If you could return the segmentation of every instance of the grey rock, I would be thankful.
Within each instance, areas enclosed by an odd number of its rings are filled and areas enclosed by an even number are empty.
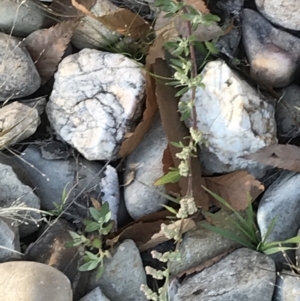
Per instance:
[[[196,88],[196,95],[197,127],[203,134],[208,143],[207,147],[201,147],[201,154],[200,158],[203,168],[203,172],[208,175],[216,173],[225,173],[242,169],[246,169],[256,177],[261,178],[265,173],[266,167],[258,163],[243,158],[241,157],[256,151],[261,148],[277,143],[275,117],[274,119],[275,112],[274,107],[246,82],[230,69],[224,61],[220,60],[208,62],[201,74],[206,89]],[[191,97],[191,90],[181,97],[181,101],[189,101]],[[189,128],[192,122],[190,119],[186,122]]]
[[[12,167],[8,165],[0,163],[0,207],[3,207],[2,211],[6,212],[6,217],[11,217],[19,226],[20,236],[21,238],[33,233],[38,230],[39,224],[40,219],[41,221],[41,215],[38,210],[40,209],[40,201],[33,191],[32,188],[24,184],[18,177],[15,173]],[[16,209],[13,210],[12,207],[16,207],[20,207],[25,209],[24,210]]]
[[[298,217],[300,213],[300,197],[298,191],[298,187],[300,184],[300,174],[292,172],[283,172],[280,176],[265,192],[259,204],[257,215],[257,220],[261,235],[263,237],[265,236],[274,218],[278,218],[272,231],[266,241],[268,242],[285,240],[297,235],[297,233],[300,227],[300,221]],[[278,267],[287,264],[281,253],[273,254],[272,258],[276,261]],[[290,252],[288,257],[292,257],[291,260],[294,261],[294,252]]]
[[[267,301],[271,301],[272,299],[276,277],[276,272],[273,260],[263,254],[244,248],[235,251],[217,263],[201,272],[193,276],[186,278],[174,297],[174,301],[235,301],[239,300],[250,301],[256,300]]]
[[[103,52],[91,49],[84,49],[78,53],[67,57],[61,62],[55,77],[54,88],[47,105],[46,110],[50,122],[58,135],[65,141],[73,146],[88,160],[108,160],[117,158],[120,145],[128,132],[132,131],[141,112],[145,90],[145,73],[134,61],[127,58],[123,55]]]
[[[99,287],[97,287],[92,291],[81,299],[79,300],[82,301],[110,301],[109,299],[104,296],[106,295],[104,295]]]
[[[147,300],[144,294],[140,289],[141,284],[146,284],[146,276],[138,249],[133,241],[129,240],[126,240],[121,243],[112,255],[112,259],[106,259],[104,263],[104,273],[99,280],[96,280],[96,272],[91,273],[89,280],[88,290],[90,291],[99,286],[104,294],[111,300],[116,301],[145,301]]]
[[[15,38],[0,32],[0,61],[1,71],[0,82],[2,83],[0,93],[0,101],[5,101],[9,99],[14,99],[24,97],[32,94],[40,87],[41,81],[40,77],[28,52],[24,46]]]
[[[291,83],[294,78],[299,66],[300,60],[300,39],[286,32],[277,29],[272,25],[258,13],[256,11],[248,9],[244,9],[243,14],[243,43],[250,65],[250,72],[252,77],[259,82],[266,85],[274,87],[284,87]]]
[[[135,151],[127,157],[124,179],[125,186],[124,189],[124,194],[125,204],[129,214],[133,219],[137,219],[147,214],[158,211],[163,208],[160,206],[168,201],[165,198],[155,191],[162,193],[166,192],[163,186],[154,186],[153,184],[157,179],[163,175],[163,168],[162,163],[163,153],[167,146],[168,141],[163,129],[160,118],[157,117],[152,126]],[[137,181],[133,180],[129,185],[125,184],[130,180],[130,176],[133,170],[135,170],[135,178]],[[150,187],[141,184],[144,183]]]
[[[277,278],[274,295],[273,300],[274,301],[300,301],[300,283],[299,276],[286,271],[283,271],[282,273],[277,276]]]
[[[288,29],[300,31],[300,10],[299,3],[293,0],[255,0],[256,5],[258,10],[269,20],[273,23],[279,25]]]
[[[81,220],[86,217],[88,209],[89,199],[89,195],[100,200],[100,183],[102,176],[102,165],[96,162],[91,162],[81,158],[76,159],[72,158],[59,160],[47,160],[42,157],[39,148],[30,144],[23,153],[22,160],[17,160],[27,171],[30,176],[38,194],[41,200],[41,208],[48,211],[55,209],[55,203],[60,206],[63,202],[62,196],[64,189],[70,194],[64,205],[65,213],[65,217],[73,221],[77,219]]]
[[[37,30],[43,27],[45,15],[42,9],[37,5],[37,1],[31,0],[24,1],[16,0],[2,0],[0,10],[0,30],[8,34],[12,33],[13,37],[14,36],[24,37]]]
[[[280,100],[277,105],[275,116],[276,120],[278,137],[285,143],[290,139],[295,137],[300,134],[300,110],[296,107],[300,108],[300,87],[293,84],[280,91]]]
[[[17,261],[0,264],[0,276],[1,274],[0,289],[1,293],[0,297],[0,301],[14,300],[31,301],[72,301],[72,292],[69,280],[61,272],[54,268],[44,264],[33,262]]]
[[[175,262],[171,263],[170,269],[172,276],[182,272],[186,270],[197,266],[221,254],[230,250],[230,249],[240,247],[237,243],[231,240],[227,239],[220,235],[214,232],[204,229],[200,224],[204,222],[198,222],[196,228],[189,231],[184,235],[183,240],[180,246],[181,258],[180,262]],[[227,222],[228,218],[228,213],[220,211],[215,214],[220,221],[215,224],[216,226],[228,231],[235,233],[236,235],[240,234]]]
[[[81,20],[74,33],[72,39],[72,44],[80,50],[86,48],[97,49],[104,48],[112,44],[118,40],[122,36],[108,28],[102,23],[94,19],[89,16],[84,16]],[[109,1],[107,0],[97,0],[94,6],[90,10],[95,16],[99,17],[117,12],[118,8]]]
[[[5,146],[7,147],[15,144],[29,137],[34,134],[37,129],[40,123],[40,119],[38,110],[36,109],[15,101],[15,102],[0,108],[0,126],[2,134],[0,137],[0,150]]]
[[[7,219],[0,218],[0,262],[4,262],[9,260],[16,259],[20,258],[20,249],[19,236],[18,229],[11,224],[11,223],[12,222]],[[0,215],[1,217],[1,212]]]

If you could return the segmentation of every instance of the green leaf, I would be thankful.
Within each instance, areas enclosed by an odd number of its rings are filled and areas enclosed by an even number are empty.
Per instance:
[[[272,232],[276,223],[278,219],[277,215],[271,222],[267,230],[267,232],[262,240],[262,245],[264,245],[267,239]]]
[[[104,272],[104,265],[102,264],[100,264],[97,270],[96,275],[96,280],[99,280],[103,274]]]
[[[213,43],[207,41],[203,42],[205,43],[205,45],[211,54],[217,54],[219,53],[219,49],[217,48],[216,47]]]
[[[91,222],[93,223],[88,224],[85,229],[86,232],[91,232],[99,230],[101,226],[100,225],[100,224],[96,222]]]
[[[181,141],[179,142],[170,141],[169,143],[175,147],[179,148],[183,148],[184,146]]]
[[[102,240],[97,237],[98,238],[93,239],[92,244],[92,246],[98,249],[101,249],[102,247]]]
[[[198,50],[203,54],[207,54],[207,50],[204,45],[203,42],[195,41],[194,44],[195,48]]]
[[[96,208],[92,207],[90,208],[89,209],[90,213],[96,222],[97,221],[100,219],[100,213]]]
[[[78,240],[78,238],[73,240],[72,241],[66,242],[65,246],[70,247],[74,247],[78,246],[82,244],[82,242],[80,238]]]
[[[106,227],[101,229],[101,234],[103,235],[107,235],[112,229],[114,225],[114,223],[112,220]]]
[[[85,255],[91,260],[97,260],[100,258],[98,256],[88,251],[85,251]]]
[[[86,226],[92,223],[94,223],[94,221],[93,220],[85,219],[84,218],[83,223],[85,226]]]
[[[165,205],[161,205],[169,211],[169,212],[174,214],[175,216],[177,213],[177,211],[172,207]]]
[[[156,186],[163,185],[169,183],[174,183],[178,182],[181,177],[180,173],[179,175],[179,170],[171,171],[170,171],[166,174],[155,181],[154,184]]]
[[[286,251],[292,249],[296,249],[298,248],[286,247],[273,247],[275,248],[270,248],[263,251],[263,252],[265,255],[269,255],[284,251]]]
[[[78,239],[79,238],[80,240],[81,235],[80,235],[73,231],[68,231],[70,235],[73,239]]]
[[[211,14],[204,14],[203,16],[205,20],[210,22],[212,21],[216,22],[220,22],[221,20],[219,16]]]
[[[99,221],[100,219],[104,220],[106,215],[110,212],[109,207],[109,206],[108,202],[104,202],[101,207],[100,211],[99,212],[99,218],[100,216]]]
[[[110,211],[105,215],[104,219],[104,223],[106,223],[110,221],[111,219],[111,211]]]
[[[189,91],[190,88],[189,87],[185,87],[183,88],[175,94],[175,97],[179,97],[183,95],[188,91]]]
[[[82,271],[90,271],[94,269],[98,266],[99,262],[98,260],[92,260],[88,262],[79,267],[79,269],[77,270]]]

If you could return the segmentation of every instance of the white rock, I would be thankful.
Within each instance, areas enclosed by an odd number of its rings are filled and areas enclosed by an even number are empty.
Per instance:
[[[205,136],[208,142],[208,147],[201,150],[201,160],[206,174],[223,173],[241,169],[246,169],[255,176],[259,177],[263,175],[264,168],[254,162],[239,157],[254,152],[263,147],[276,143],[276,126],[274,116],[274,110],[273,106],[262,99],[253,88],[230,69],[223,60],[217,60],[208,63],[202,72],[203,80],[205,88],[197,88],[196,93],[196,107],[198,123],[198,128]],[[191,90],[181,98],[185,101],[191,99]]]
[[[255,0],[256,5],[258,10],[268,19],[273,23],[292,30],[300,30],[300,9],[299,2],[294,0]]]
[[[145,88],[145,73],[135,62],[120,54],[113,54],[90,49],[84,49],[78,53],[67,57],[61,62],[57,71],[53,90],[46,108],[46,112],[53,127],[60,137],[79,151],[87,160],[108,160],[117,158],[120,145],[124,138],[126,133],[132,130],[136,120],[141,114],[141,107],[143,103]]]

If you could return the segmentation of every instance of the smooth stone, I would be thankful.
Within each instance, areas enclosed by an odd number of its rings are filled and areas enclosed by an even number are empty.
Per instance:
[[[300,39],[286,32],[277,29],[272,25],[258,13],[256,11],[249,9],[244,9],[243,14],[243,43],[250,65],[250,74],[255,80],[265,85],[278,88],[286,86],[292,82],[296,75],[299,69],[300,59]]]
[[[140,254],[135,244],[132,240],[126,240],[118,246],[110,259],[105,259],[104,264],[104,273],[99,280],[96,280],[96,273],[92,272],[89,278],[88,292],[99,286],[102,291],[110,300],[117,301],[147,301],[147,300],[144,294],[140,289],[141,285],[146,283],[146,276]]]
[[[102,23],[94,19],[89,16],[84,16],[81,20],[74,33],[71,40],[73,45],[80,50],[85,48],[96,49],[105,48],[114,43],[122,36],[114,31],[113,31],[108,28]],[[112,14],[118,11],[118,8],[108,0],[96,0],[96,2],[90,10],[95,16],[100,17],[107,15]]]
[[[300,7],[298,2],[294,0],[255,0],[256,5],[258,10],[269,20],[273,23],[279,25],[288,29],[300,31]]]
[[[71,220],[81,220],[86,217],[88,210],[89,198],[87,193],[97,199],[100,199],[101,190],[100,189],[100,183],[102,176],[102,165],[97,162],[91,162],[80,157],[56,160],[47,160],[43,158],[40,149],[33,145],[29,145],[23,152],[22,160],[17,161],[23,166],[31,177],[33,183],[36,188],[36,192],[41,200],[41,209],[48,211],[55,209],[55,204],[60,205],[64,202],[62,197],[64,189],[70,194],[64,206],[68,206],[72,201],[72,205],[64,212],[64,217]],[[46,175],[42,177],[41,173]]]
[[[144,102],[145,86],[145,72],[138,66],[136,62],[120,54],[107,53],[91,49],[85,49],[77,53],[69,56],[62,60],[55,75],[54,87],[46,108],[46,112],[50,122],[58,136],[78,150],[87,160],[108,160],[117,159],[120,146],[128,132],[132,132],[138,119],[142,113],[142,106]]]
[[[79,300],[82,301],[110,301],[109,299],[104,296],[106,295],[104,295],[99,287],[96,288],[88,294]]]
[[[37,30],[42,28],[45,17],[45,14],[43,10],[39,8],[39,5],[37,5],[36,0],[27,0],[23,3],[19,0],[2,0],[0,8],[0,29],[5,33],[20,37],[25,37]]]
[[[291,272],[283,271],[282,273],[277,276],[277,278],[274,295],[273,300],[276,301],[300,301],[300,280],[298,275],[296,274],[292,274]]]
[[[2,134],[0,137],[0,150],[5,146],[6,147],[13,145],[29,137],[35,133],[40,123],[40,119],[38,110],[16,101],[1,108],[0,109],[0,126]]]
[[[282,143],[286,143],[292,138],[296,137],[300,135],[300,86],[293,84],[280,91],[280,101],[278,101],[275,115],[277,127],[278,138],[282,139]]]
[[[246,248],[243,248],[235,251],[220,261],[193,276],[186,278],[176,294],[173,301],[226,301],[249,300],[271,301],[272,299],[276,277],[275,265],[272,259],[260,253]]]
[[[280,176],[265,192],[259,204],[257,215],[257,221],[261,236],[265,236],[274,218],[278,218],[277,219],[272,231],[265,242],[280,241],[295,237],[300,227],[300,221],[298,217],[300,213],[300,196],[298,192],[298,188],[300,184],[300,174],[292,172],[284,171]],[[275,261],[279,269],[287,263],[282,253],[277,253],[271,256]],[[292,261],[294,261],[294,251],[289,251],[288,254]]]
[[[0,263],[0,276],[1,274],[0,288],[1,294],[0,301],[14,300],[31,301],[73,301],[72,296],[72,292],[70,282],[66,276],[56,269],[44,264],[33,262],[19,261]]]
[[[222,236],[212,231],[207,230],[200,226],[202,222],[198,222],[195,228],[189,231],[183,236],[183,240],[181,244],[179,249],[181,254],[181,259],[179,262],[175,262],[171,263],[170,270],[171,274],[175,275],[182,272],[199,265],[219,255],[227,252],[233,248],[240,247],[237,243]],[[214,221],[214,225],[223,229],[234,233],[239,236],[239,232],[227,222],[228,218],[228,213],[221,211],[215,213],[217,219],[222,219],[218,222]]]
[[[166,149],[168,142],[160,120],[157,115],[157,117],[150,129],[134,152],[127,157],[124,178],[124,194],[125,204],[129,214],[133,219],[137,219],[145,215],[158,211],[162,209],[162,205],[166,203],[167,199],[158,193],[165,193],[164,186],[154,186],[153,184],[157,179],[163,175],[163,170],[162,161],[164,150]],[[132,170],[135,170],[135,178],[130,184],[125,184],[129,181]]]
[[[18,228],[17,228],[12,225],[10,220],[2,218],[0,218],[0,262],[4,262],[10,260],[17,259],[21,258],[20,253],[20,246]]]
[[[21,98],[32,94],[40,87],[41,81],[40,77],[32,60],[27,50],[18,39],[0,32],[0,62],[1,70],[0,83],[6,83],[2,85],[0,92],[0,102],[3,102],[9,99]]]
[[[245,169],[257,178],[261,178],[265,173],[267,168],[256,162],[241,158],[243,156],[254,152],[264,147],[277,143],[276,133],[275,112],[274,107],[246,82],[230,69],[224,61],[220,60],[208,62],[201,74],[206,89],[196,88],[196,97],[197,127],[203,134],[207,142],[207,146],[201,146],[201,154],[200,158],[202,165],[204,174],[209,175],[216,173],[226,173],[238,170]],[[191,97],[191,90],[181,97],[181,101],[189,101]],[[188,119],[185,124],[190,128],[192,120]]]

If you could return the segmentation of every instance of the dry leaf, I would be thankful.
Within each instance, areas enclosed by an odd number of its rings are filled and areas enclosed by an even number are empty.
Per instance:
[[[96,210],[100,211],[101,207],[101,206],[100,202],[96,199],[92,197],[90,197],[90,200],[93,206]]]
[[[264,190],[264,186],[250,174],[246,171],[237,171],[222,176],[214,177],[209,177],[205,178],[207,185],[206,187],[213,192],[217,194],[223,198],[237,211],[244,210],[248,207],[248,201],[249,203],[248,194],[249,192],[253,202]],[[220,206],[220,203],[212,197],[211,200],[215,205]]]
[[[174,88],[168,85],[166,86],[166,81],[158,78],[156,82],[156,94],[163,128],[169,141],[188,143],[188,141],[183,138],[189,136],[189,131],[180,120],[180,116],[178,112],[178,98],[175,97],[176,92]],[[207,193],[201,187],[201,185],[206,186],[205,179],[202,178],[200,164],[197,158],[192,158],[192,164],[193,194],[197,205],[205,209],[208,209],[209,199]],[[166,78],[170,78],[171,74],[166,62],[158,58],[153,65],[153,70],[156,75]],[[181,195],[185,195],[188,187],[188,178],[183,177],[178,181],[181,191]],[[177,168],[181,161],[175,156],[179,149],[171,145],[170,144],[170,149],[173,158],[174,166]]]
[[[84,14],[74,7],[71,0],[53,0],[50,6],[52,12],[50,13],[52,14],[60,19],[64,19],[62,20],[68,19],[74,17],[80,17],[84,16]],[[78,5],[82,5],[83,6],[89,11],[95,4],[97,0],[77,0]]]
[[[204,14],[206,14],[210,13],[210,12],[205,3],[204,0],[184,0],[185,4],[193,7],[197,10]]]
[[[157,111],[157,105],[155,93],[155,81],[151,76],[148,71],[151,71],[149,66],[146,66],[146,107],[144,112],[142,121],[140,122],[131,136],[123,141],[119,153],[119,157],[125,157],[132,153],[139,144],[151,126]]]
[[[178,32],[175,26],[175,21],[177,18],[177,16],[174,16],[170,18],[166,18],[165,15],[168,13],[164,12],[160,12],[157,17],[156,21],[155,22],[154,30],[156,34],[157,37],[162,36],[164,40],[165,41],[169,41],[174,38],[178,37]]]
[[[262,164],[297,172],[300,172],[300,148],[296,146],[292,145],[285,145],[277,144],[275,145],[267,146],[250,155],[243,156],[243,158],[253,160],[262,163]]]
[[[161,58],[161,59],[165,59],[165,52],[163,46],[165,42],[165,39],[162,32],[155,40],[151,46],[149,48],[149,53],[146,59],[147,63],[147,64],[152,65],[154,64],[156,59]]]
[[[25,45],[31,56],[42,79],[42,83],[46,82],[52,77],[55,72],[60,61],[70,41],[74,31],[77,25],[77,22],[71,20],[60,23],[53,27],[46,29],[38,30],[29,35],[25,40]]]

